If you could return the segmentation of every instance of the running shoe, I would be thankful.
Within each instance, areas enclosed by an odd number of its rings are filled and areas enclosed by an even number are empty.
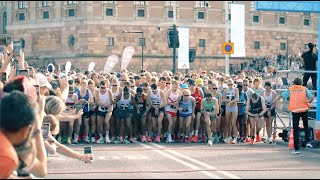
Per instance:
[[[132,137],[130,138],[130,142],[134,143],[137,142],[136,138]]]
[[[208,146],[212,146],[212,140],[210,138],[208,141]]]
[[[60,143],[62,143],[62,137],[60,136],[59,135],[57,141]]]
[[[188,138],[187,143],[191,143],[193,141],[193,137],[191,135],[189,138],[186,137],[187,140]]]
[[[107,144],[111,143],[111,141],[108,135],[106,135],[105,138],[105,143],[107,143]]]
[[[219,143],[219,138],[216,134],[214,137],[214,143]]]
[[[268,143],[271,144],[273,143],[273,140],[270,138],[268,138]]]
[[[75,137],[73,141],[74,144],[77,144],[78,142],[78,135],[75,135]]]
[[[129,138],[125,138],[123,142],[126,144],[130,144],[131,142],[127,139]]]
[[[171,135],[172,134],[169,134],[166,141],[168,143],[172,143],[173,141]]]
[[[101,144],[104,143],[104,138],[102,137],[96,141],[97,144]]]
[[[254,138],[251,138],[250,143],[251,144],[253,145],[255,142]]]
[[[96,143],[95,137],[91,137],[91,143]]]
[[[120,143],[123,143],[124,141],[124,140],[123,136],[120,136]]]
[[[306,147],[311,148],[313,148],[312,144],[309,142],[306,144]]]
[[[160,137],[161,136],[156,136],[155,140],[154,141],[158,143],[160,143],[161,142]]]
[[[194,135],[192,141],[193,139],[193,142],[197,143],[199,139],[198,135]]]
[[[73,144],[71,142],[71,138],[69,136],[67,139],[67,144]]]
[[[245,143],[251,142],[250,141],[250,140],[247,136],[245,139]]]
[[[256,142],[260,142],[261,140],[261,139],[260,135],[257,135],[256,138]]]
[[[180,137],[177,133],[175,136],[175,141],[180,141]]]
[[[237,138],[235,137],[232,141],[231,143],[233,144],[237,144]]]
[[[84,140],[86,144],[87,143],[90,143],[90,139],[87,135]]]
[[[113,142],[117,139],[113,136],[112,135],[111,142]]]
[[[295,150],[291,153],[295,155],[297,154],[300,154],[299,150]]]
[[[112,142],[115,144],[119,144],[120,142],[119,138],[117,138]]]
[[[185,138],[186,137],[182,136],[180,138],[180,143],[184,143],[185,142]]]
[[[205,142],[203,143],[207,142],[207,137],[204,135],[202,135],[202,142]]]
[[[143,136],[141,140],[141,142],[147,142],[147,140],[145,136]]]
[[[152,140],[151,136],[148,136],[147,140],[148,142],[152,142]]]

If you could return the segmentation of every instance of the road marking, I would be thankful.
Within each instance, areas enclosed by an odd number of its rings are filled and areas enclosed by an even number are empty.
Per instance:
[[[122,156],[128,159],[138,160],[147,159],[149,158],[147,156],[139,155],[129,155],[131,156],[127,155],[129,156]]]
[[[202,166],[206,168],[213,169],[217,169],[216,167],[212,166],[195,159],[190,157],[177,152],[172,150],[165,150],[166,152],[170,152],[170,153],[178,156],[185,159],[195,163]],[[224,171],[216,171],[230,178],[237,179],[243,179],[239,177],[228,172]],[[157,144],[153,143],[151,144],[153,145],[160,148],[166,148],[163,146],[161,146]]]
[[[115,159],[120,159],[120,157],[116,156],[98,156],[98,159],[103,160],[112,158]]]
[[[162,151],[154,149],[150,146],[146,145],[147,144],[137,143],[140,145],[145,147],[149,149],[153,149],[153,151],[157,152],[157,153],[162,155],[173,160],[182,164],[195,170],[199,170],[200,168],[189,163],[177,158],[166,153]],[[218,179],[223,179],[223,178],[210,172],[206,171],[198,171],[200,172],[211,178]]]

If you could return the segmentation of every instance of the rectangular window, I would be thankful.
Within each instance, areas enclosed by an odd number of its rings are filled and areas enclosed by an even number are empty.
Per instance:
[[[18,1],[18,9],[25,9],[26,7],[26,1]]]
[[[168,14],[168,18],[173,18],[173,11],[170,11],[169,9]]]
[[[135,1],[135,5],[146,5],[146,1]]]
[[[260,49],[260,42],[256,41],[254,43],[254,49]]]
[[[105,4],[115,4],[115,1],[104,1]]]
[[[303,15],[308,16],[310,16],[310,13],[308,13],[304,12]]]
[[[75,17],[76,16],[76,12],[75,9],[68,9],[68,17]]]
[[[138,12],[138,17],[145,17],[145,11],[141,9],[139,9]]]
[[[310,26],[310,19],[304,19],[304,26]]]
[[[114,37],[108,37],[107,44],[109,46],[114,46]]]
[[[50,18],[49,11],[43,11],[43,19],[49,19]]]
[[[50,1],[42,1],[42,7],[50,7]]]
[[[254,15],[253,18],[253,22],[259,23],[258,22],[260,21],[260,17],[258,15]]]
[[[23,13],[19,13],[18,16],[18,20],[21,21],[25,21],[25,13],[21,12]]]
[[[286,43],[280,43],[280,50],[286,50]]]
[[[196,1],[195,7],[196,6],[197,7],[201,7],[199,8],[204,7],[208,7],[206,6],[207,2],[208,1]]]
[[[199,47],[205,47],[205,39],[199,39]]]
[[[176,1],[166,1],[166,6],[173,7],[173,5],[174,5]]]
[[[231,21],[231,14],[229,12],[228,16],[228,20]]]
[[[67,5],[71,5],[76,4],[76,1],[67,1]]]
[[[285,17],[279,17],[279,24],[285,24]]]
[[[198,12],[198,19],[205,19],[205,17],[203,16],[205,16],[204,12]]]
[[[113,9],[109,8],[107,8],[106,11],[106,16],[113,16]]]

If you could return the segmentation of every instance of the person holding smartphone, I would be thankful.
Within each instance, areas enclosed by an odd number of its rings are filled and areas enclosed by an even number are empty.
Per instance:
[[[48,138],[49,139],[45,140],[45,146],[46,150],[49,154],[53,154],[58,153],[67,157],[80,160],[81,162],[88,163],[93,163],[94,161],[94,159],[93,154],[88,154],[80,153],[71,149],[68,147],[58,142],[53,136],[57,135],[57,134],[59,131],[59,122],[55,117],[51,115],[48,115],[43,118],[43,123],[50,123],[50,130],[48,134]]]

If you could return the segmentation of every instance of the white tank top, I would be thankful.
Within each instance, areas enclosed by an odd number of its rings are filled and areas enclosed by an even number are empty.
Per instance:
[[[101,94],[101,92],[99,89],[99,103],[105,104],[109,104],[107,105],[111,104],[111,103],[108,91],[105,92],[105,94]],[[100,105],[98,108],[99,111],[105,112],[107,110],[102,109]]]
[[[269,96],[266,96],[266,91],[264,91],[264,95],[263,96],[265,100],[265,104],[267,105],[271,105],[272,101],[272,93],[271,91]]]
[[[131,100],[131,94],[129,94],[129,98],[128,99],[124,99],[123,94],[122,92],[121,98],[117,104],[117,107],[122,110],[128,110]]]
[[[162,99],[160,94],[160,90],[157,90],[157,94],[154,94],[151,90],[151,96],[150,96],[152,104],[153,105],[159,105],[159,107],[162,103],[163,105]]]
[[[119,87],[118,87],[116,92],[112,92],[113,100],[115,100],[120,93],[119,92]]]
[[[177,93],[176,91],[176,95],[172,93],[174,92],[170,91],[170,94],[168,98],[168,104],[169,102],[172,103],[176,102],[179,97],[178,91]],[[177,110],[175,106],[167,105],[166,104],[165,109],[166,111],[173,112],[177,112]]]

